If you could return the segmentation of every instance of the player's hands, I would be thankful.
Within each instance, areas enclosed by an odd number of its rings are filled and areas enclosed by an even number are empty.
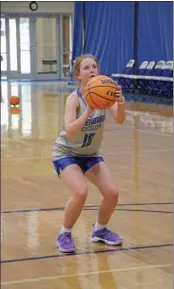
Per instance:
[[[116,102],[119,103],[124,103],[124,98],[121,87],[119,85],[116,92]]]

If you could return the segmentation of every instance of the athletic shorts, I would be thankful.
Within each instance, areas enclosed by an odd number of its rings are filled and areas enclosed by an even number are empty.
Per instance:
[[[77,164],[81,169],[84,175],[91,167],[92,167],[96,164],[100,162],[104,162],[104,159],[101,157],[66,157],[56,160],[53,161],[53,164],[58,175],[59,176],[61,171],[62,171],[68,166],[73,164]]]

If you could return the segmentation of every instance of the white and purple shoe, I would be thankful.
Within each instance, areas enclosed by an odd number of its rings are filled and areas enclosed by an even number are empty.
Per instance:
[[[57,239],[56,245],[60,252],[69,253],[74,253],[76,252],[76,248],[74,244],[74,242],[72,236],[70,232],[65,232],[61,234],[60,233]]]
[[[114,246],[118,245],[122,245],[123,241],[123,238],[117,233],[115,233],[111,231],[105,227],[105,228],[95,231],[93,231],[91,239],[92,242],[103,242],[109,245]]]

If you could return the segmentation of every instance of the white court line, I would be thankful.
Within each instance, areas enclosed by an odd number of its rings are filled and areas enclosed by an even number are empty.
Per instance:
[[[47,157],[43,157],[41,156],[39,157],[20,157],[16,158],[6,157],[2,159],[2,162],[8,160],[13,160],[17,161],[24,160],[28,160],[45,159],[50,159],[51,161],[51,156]],[[167,149],[155,149],[143,150],[139,150],[139,154],[153,153],[164,152],[173,151],[173,149],[171,148]],[[112,152],[106,152],[105,154],[104,150],[100,150],[100,151],[104,156],[109,155],[114,155],[127,154],[131,153],[132,154],[134,153],[133,149],[131,150],[126,151]]]
[[[166,136],[171,137],[173,133],[174,132],[169,133],[165,133],[153,131],[154,130],[141,129],[129,127],[124,127],[123,129],[119,128],[121,129],[117,129],[117,128],[112,130],[108,129],[108,131],[106,127],[105,132],[114,131],[124,131],[128,130],[135,131],[133,130],[139,131],[145,133],[147,133],[157,135]],[[111,124],[108,126],[115,127],[115,125],[113,124]]]
[[[173,151],[173,149],[171,148],[167,149],[157,149],[159,150],[155,149],[143,150],[139,149],[138,152],[140,154],[152,153],[159,152],[164,152]],[[117,152],[110,152],[104,153],[104,151],[100,151],[105,155],[118,155],[127,153],[131,153],[134,154],[134,150],[132,148],[132,150]]]
[[[25,279],[10,281],[2,282],[1,285],[9,285],[16,284],[27,283],[43,281],[47,281],[60,279],[67,278],[83,276],[87,276],[99,274],[104,274],[112,272],[122,272],[139,270],[143,270],[160,268],[164,268],[173,266],[172,262],[171,264],[166,264],[152,265],[136,267],[132,267],[116,269],[109,270],[97,271],[88,272],[71,274],[67,275],[52,276],[33,278],[29,279]]]
[[[173,132],[167,134],[165,133],[160,132],[162,133],[158,132],[152,131],[140,129],[134,129],[144,133],[154,134],[155,135],[159,135],[171,137],[173,133]]]

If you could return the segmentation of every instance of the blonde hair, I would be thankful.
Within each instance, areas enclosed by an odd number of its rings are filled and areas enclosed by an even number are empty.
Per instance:
[[[87,58],[92,58],[97,64],[97,65],[99,69],[99,65],[98,61],[94,55],[90,54],[83,54],[79,56],[74,60],[73,65],[73,70],[75,79],[77,80],[78,74],[79,76],[80,69],[80,65],[83,60]]]

